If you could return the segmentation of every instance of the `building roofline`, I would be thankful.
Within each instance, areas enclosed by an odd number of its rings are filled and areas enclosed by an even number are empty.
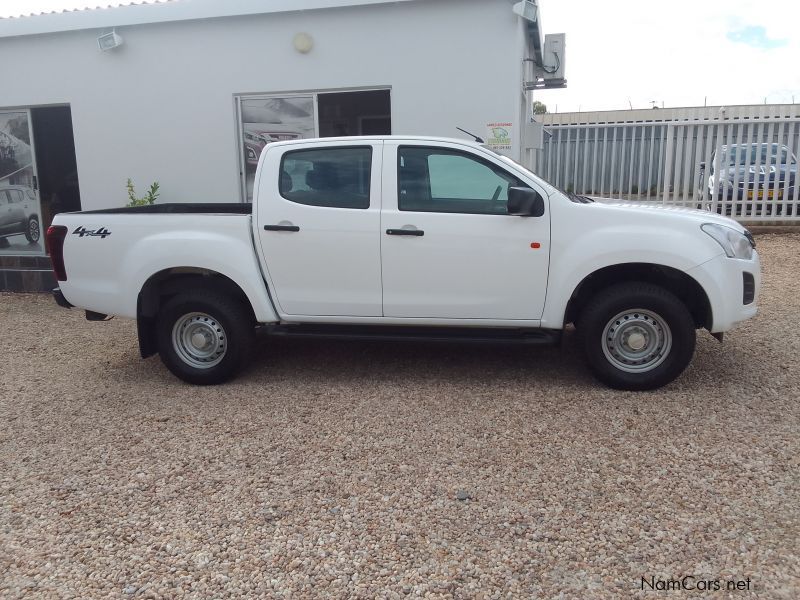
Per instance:
[[[288,12],[406,2],[416,0],[265,0],[227,0],[223,2],[216,0],[156,0],[145,4],[134,4],[91,9],[83,9],[9,18],[0,18],[0,38],[5,38],[91,29],[105,29],[128,26],[191,20]]]
[[[780,118],[786,116],[797,116],[800,111],[800,104],[776,103],[778,104],[756,104],[699,106],[629,109],[574,111],[570,112],[548,113],[536,116],[536,120],[547,127],[580,125],[585,124],[602,124],[683,121],[723,121],[736,118],[743,118],[755,120]]]

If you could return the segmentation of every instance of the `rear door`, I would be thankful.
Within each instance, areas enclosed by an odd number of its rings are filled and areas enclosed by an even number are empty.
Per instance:
[[[382,141],[328,142],[268,147],[256,181],[256,229],[266,271],[280,312],[284,315],[318,317],[333,316],[378,317],[382,315],[380,236]]]
[[[545,200],[545,214],[541,217],[509,216],[507,210],[508,188],[514,186],[534,187],[523,182],[500,162],[472,148],[443,142],[434,146],[423,142],[385,143],[384,152],[385,169],[381,234],[382,269],[384,296],[384,316],[389,317],[474,320],[540,320],[544,305],[550,252],[550,219],[545,190],[535,188]]]

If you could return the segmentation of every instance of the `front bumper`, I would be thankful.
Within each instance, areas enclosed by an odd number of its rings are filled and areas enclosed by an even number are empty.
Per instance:
[[[712,324],[710,331],[715,334],[728,331],[740,322],[757,315],[761,283],[761,272],[759,254],[754,250],[752,260],[733,259],[726,257],[724,253],[688,271],[691,276],[702,286],[708,296],[712,312]],[[752,302],[745,304],[746,290],[752,297]],[[752,284],[746,283],[749,279],[745,274],[752,275]]]
[[[58,288],[53,289],[52,292],[55,302],[60,306],[64,308],[72,308],[73,306],[64,296],[60,288],[56,287]]]

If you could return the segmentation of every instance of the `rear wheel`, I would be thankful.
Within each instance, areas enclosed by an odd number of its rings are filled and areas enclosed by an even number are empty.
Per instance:
[[[694,352],[696,337],[694,322],[687,308],[676,296],[664,289],[648,283],[624,283],[607,288],[594,297],[583,311],[579,321],[579,330],[583,338],[584,351],[589,367],[597,378],[613,388],[631,390],[646,390],[661,387],[679,376],[690,362]]]
[[[27,226],[25,232],[25,237],[29,243],[37,243],[40,238],[40,227],[39,222],[37,217],[31,217],[28,221]]]
[[[247,308],[243,303],[231,297],[208,290],[201,289],[175,296],[165,303],[159,314],[157,325],[158,348],[161,359],[170,371],[178,377],[190,383],[204,385],[223,383],[235,375],[251,354],[255,336],[254,324]]]

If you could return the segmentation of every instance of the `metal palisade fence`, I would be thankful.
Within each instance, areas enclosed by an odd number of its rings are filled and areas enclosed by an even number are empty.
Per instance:
[[[687,108],[545,115],[544,124],[546,131],[544,149],[534,154],[534,170],[557,187],[580,194],[704,209],[731,216],[742,221],[800,221],[800,205],[797,156],[800,152],[800,105],[758,105],[752,106]]]

